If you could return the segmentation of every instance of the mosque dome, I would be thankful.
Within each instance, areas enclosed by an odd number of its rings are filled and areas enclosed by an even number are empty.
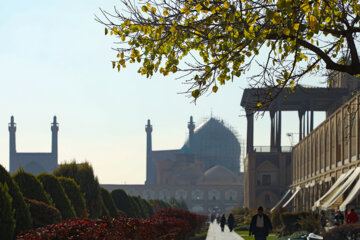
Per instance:
[[[218,120],[212,117],[206,121],[199,126],[195,129],[192,141],[190,147],[189,138],[184,144],[189,147],[196,156],[196,159],[200,161],[204,164],[205,170],[209,169],[217,165],[220,165],[235,172],[239,172],[240,158],[240,144],[236,136],[229,128],[224,125],[223,121]]]
[[[238,179],[236,175],[233,172],[226,168],[219,165],[216,165],[206,171],[201,179],[198,184],[210,184],[223,185],[236,184]]]

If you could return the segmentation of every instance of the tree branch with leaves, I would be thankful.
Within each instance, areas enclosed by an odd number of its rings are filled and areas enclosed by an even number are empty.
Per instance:
[[[95,19],[106,26],[105,33],[120,39],[115,48],[117,57],[112,61],[113,67],[119,71],[129,63],[140,63],[139,73],[150,78],[156,71],[165,76],[180,72],[189,84],[188,92],[196,99],[209,90],[217,92],[219,86],[243,77],[250,69],[257,69],[250,78],[250,86],[268,89],[269,99],[276,97],[271,95],[274,89],[289,89],[293,91],[301,79],[310,73],[319,74],[324,71],[331,70],[356,75],[360,74],[360,64],[357,50],[359,42],[360,5],[357,0],[336,1],[326,0],[280,0],[276,1],[266,0],[153,0],[141,1],[121,0],[122,12],[115,8],[114,12],[102,11],[103,16]],[[260,102],[258,107],[262,107],[264,103]]]

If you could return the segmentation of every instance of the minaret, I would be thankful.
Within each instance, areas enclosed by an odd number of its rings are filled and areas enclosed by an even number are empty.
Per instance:
[[[51,125],[52,137],[52,153],[56,159],[56,164],[57,166],[58,154],[58,131],[59,129],[56,116],[54,116],[53,119],[53,121]]]
[[[190,117],[190,122],[188,123],[189,135],[189,139],[188,146],[192,151],[194,147],[194,133],[195,125],[193,121],[193,117],[191,115]]]
[[[16,129],[16,125],[14,121],[14,117],[12,116],[11,115],[11,120],[8,126],[9,132],[9,158],[10,174],[16,173],[14,172],[18,170],[17,169],[15,162],[16,154],[16,140],[15,136]]]
[[[146,132],[147,136],[147,141],[146,146],[147,144],[146,151],[146,180],[145,184],[151,184],[155,183],[155,177],[153,173],[156,170],[152,163],[151,159],[152,145],[152,136],[151,138],[152,130],[152,126],[150,122],[150,119],[148,119],[147,124],[145,127]]]

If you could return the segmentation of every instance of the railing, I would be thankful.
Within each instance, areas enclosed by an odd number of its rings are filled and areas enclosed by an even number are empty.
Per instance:
[[[254,146],[253,148],[254,152],[291,152],[292,150],[292,146],[281,146],[280,151],[279,151],[277,147],[263,146]]]

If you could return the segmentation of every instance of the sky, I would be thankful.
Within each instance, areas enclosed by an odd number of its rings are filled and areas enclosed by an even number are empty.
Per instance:
[[[170,75],[165,78],[158,74],[149,79],[137,74],[137,66],[129,64],[125,70],[119,73],[112,68],[111,61],[117,56],[113,50],[115,38],[104,35],[104,26],[94,20],[95,15],[101,16],[99,8],[111,11],[115,5],[121,9],[118,1],[111,0],[103,1],[98,0],[28,1],[1,0],[0,9],[0,164],[9,170],[9,141],[8,124],[12,114],[17,124],[16,138],[17,152],[51,152],[51,136],[50,125],[55,114],[59,123],[59,163],[68,162],[74,159],[78,162],[87,161],[91,163],[101,184],[143,184],[145,180],[146,156],[146,139],[145,126],[148,118],[153,126],[152,142],[154,150],[182,148],[188,134],[187,123],[192,115],[197,126],[212,115],[223,120],[235,130],[242,141],[246,141],[246,122],[245,113],[240,104],[243,90],[248,85],[245,77],[237,79],[223,87],[215,94],[208,94],[202,97],[194,104],[188,96],[181,93],[187,90],[187,85]],[[266,114],[255,121],[254,146],[268,146],[270,142],[270,117]],[[298,133],[298,112],[287,112],[282,114],[283,119],[282,134],[282,146],[292,145],[286,133]],[[305,84],[320,85],[320,79],[310,77],[305,80]],[[325,119],[324,113],[315,113],[315,126]]]

